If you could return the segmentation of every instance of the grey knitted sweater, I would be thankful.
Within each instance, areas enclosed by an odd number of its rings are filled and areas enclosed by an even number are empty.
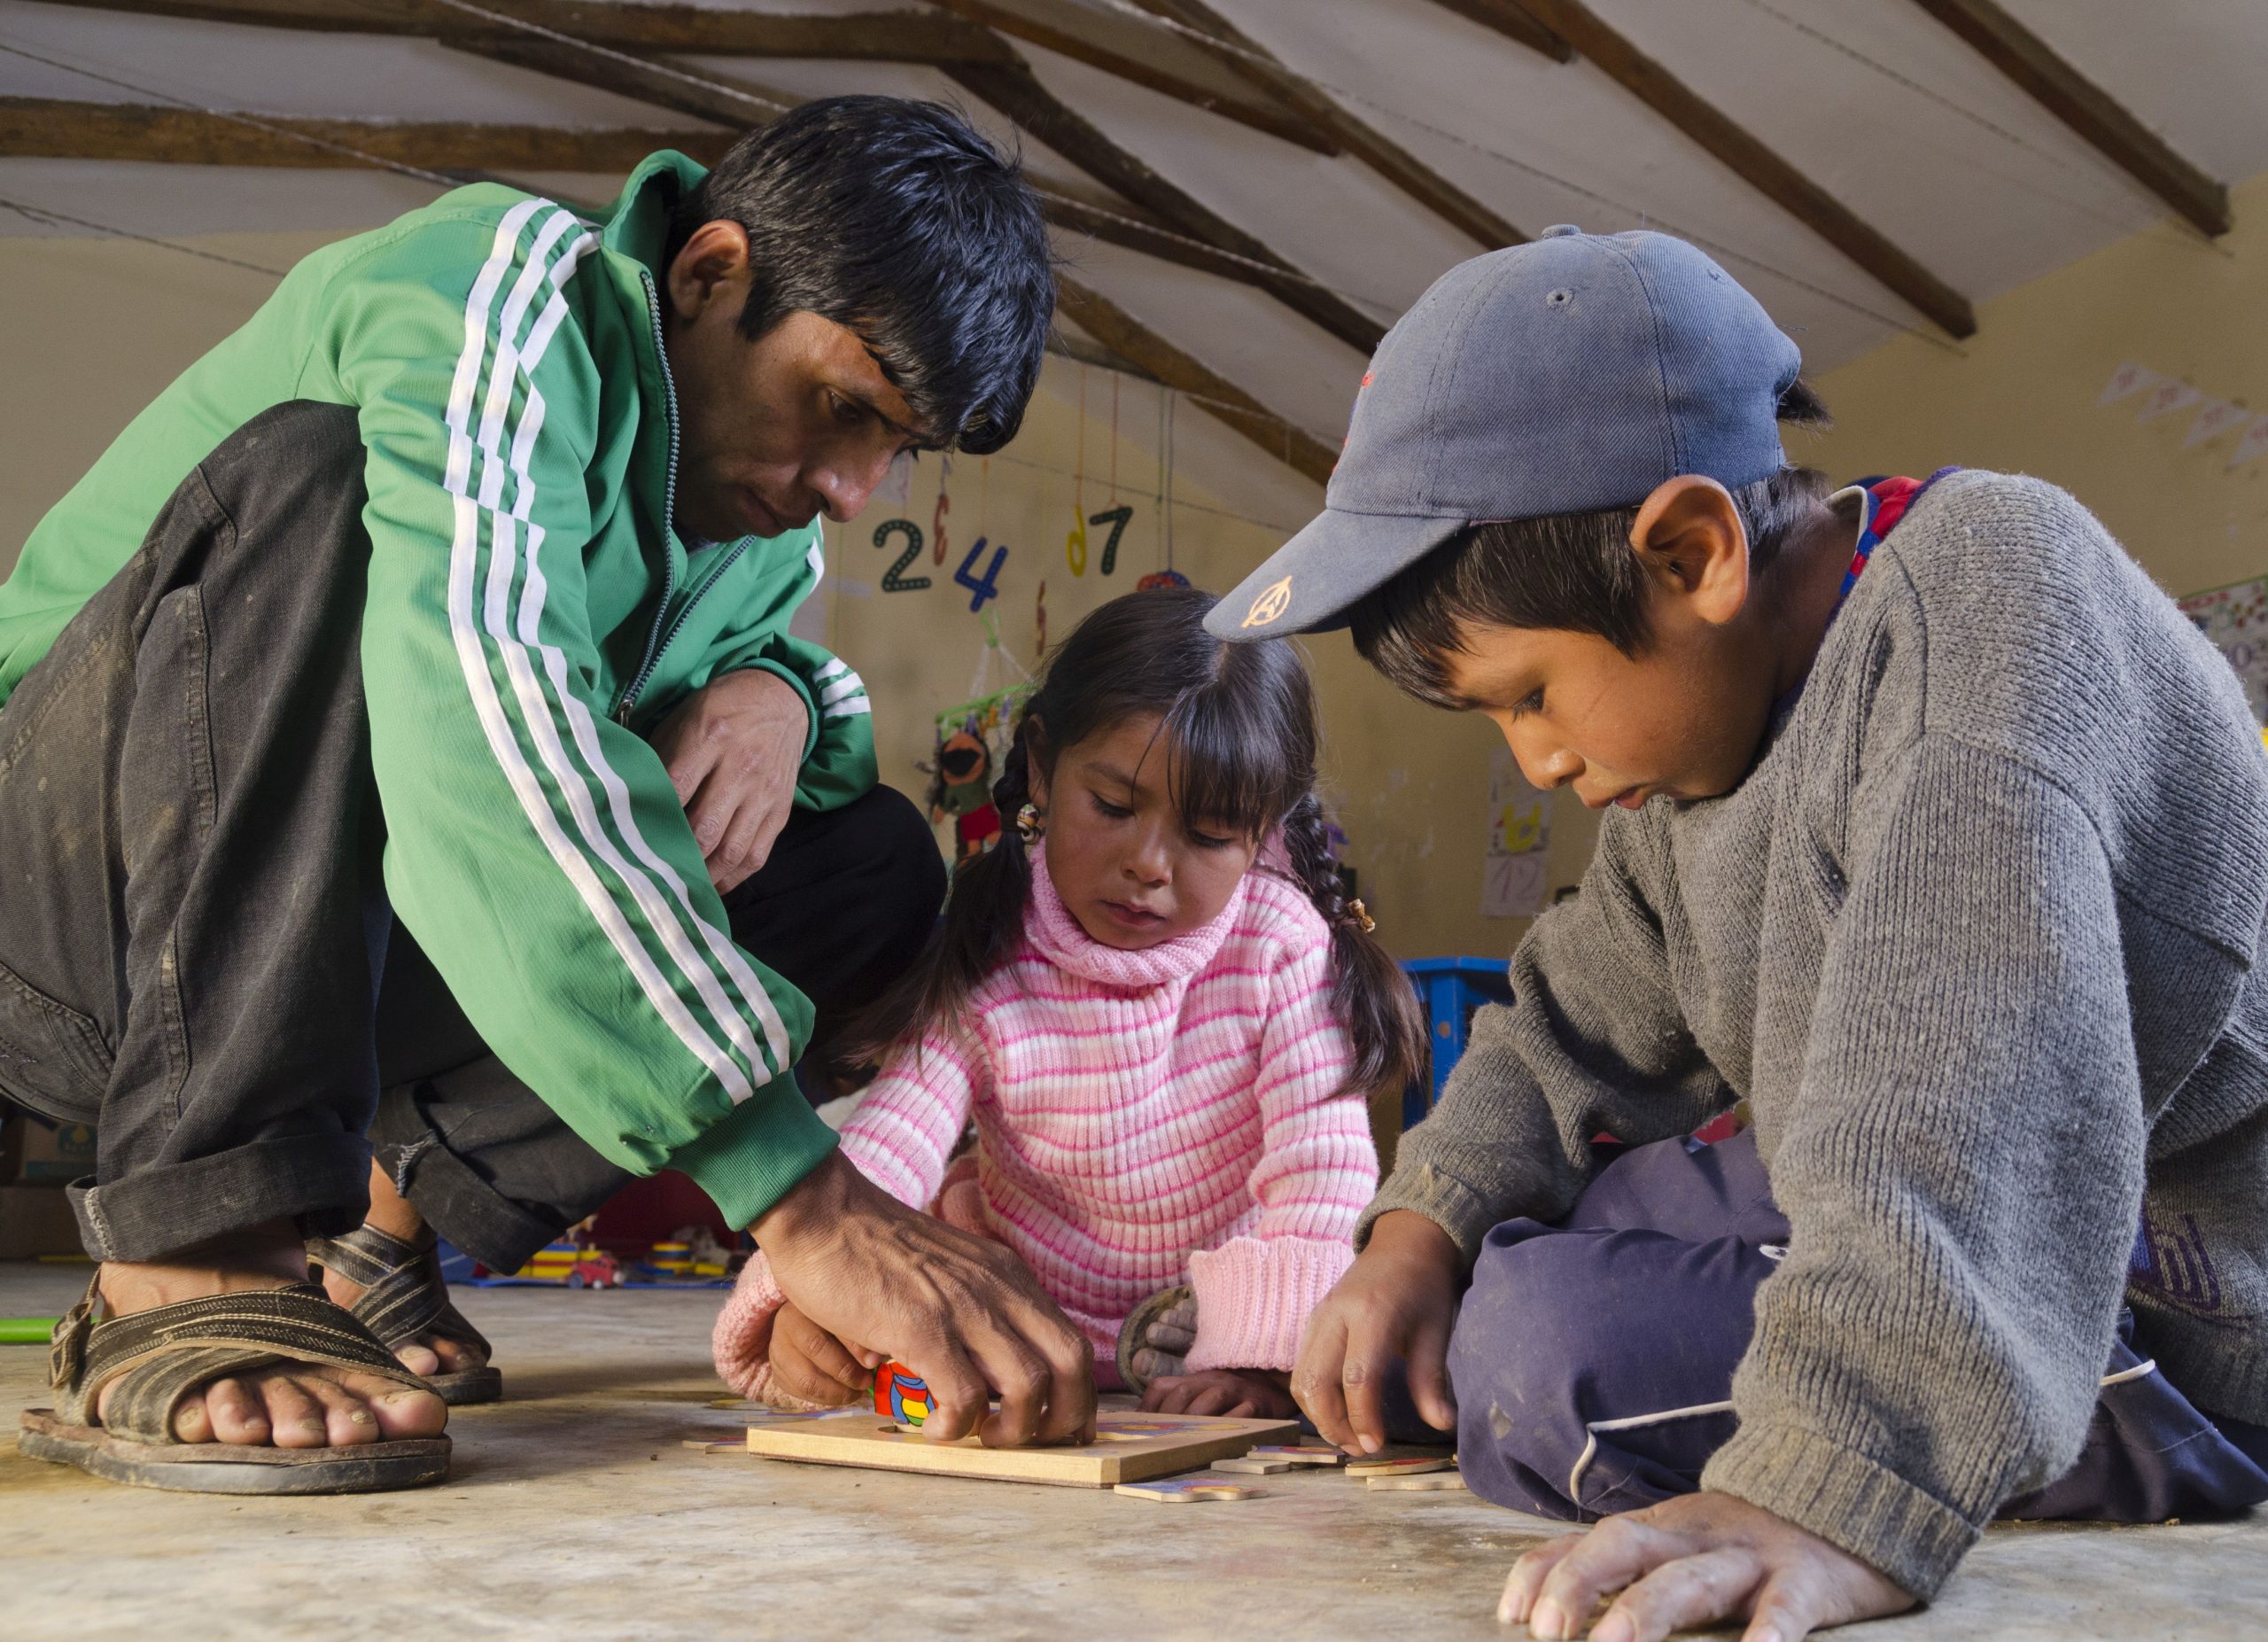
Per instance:
[[[1440,1223],[1471,1260],[1489,1227],[1515,1215],[1557,1219],[1585,1183],[1593,1134],[1639,1143],[1680,1135],[1745,1096],[1791,1248],[1758,1296],[1753,1341],[1732,1386],[1740,1426],[1702,1478],[1837,1543],[1920,1596],[1933,1595],[2003,1499],[2054,1479],[2078,1456],[2123,1303],[2137,1311],[2137,1345],[2205,1411],[2268,1423],[2268,982],[2256,969],[2268,907],[2268,759],[2231,668],[2074,498],[2037,480],[1970,471],[1940,479],[1892,530],[1828,634],[1806,686],[1740,786],[1719,799],[1609,812],[1580,896],[1541,917],[1511,961],[1512,1005],[1484,1010],[1439,1109],[1403,1140],[1397,1169],[1365,1216],[1411,1209]]]

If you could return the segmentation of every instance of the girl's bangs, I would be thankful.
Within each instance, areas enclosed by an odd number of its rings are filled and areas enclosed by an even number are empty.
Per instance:
[[[1253,715],[1239,715],[1218,687],[1205,687],[1185,693],[1163,717],[1160,734],[1167,760],[1168,790],[1185,827],[1195,832],[1230,826],[1244,836],[1258,838],[1277,824],[1305,790],[1304,770],[1293,767],[1296,754],[1290,734],[1272,733]]]

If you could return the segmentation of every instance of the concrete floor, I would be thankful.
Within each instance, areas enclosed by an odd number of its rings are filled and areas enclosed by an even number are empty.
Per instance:
[[[457,1412],[453,1478],[423,1492],[352,1498],[235,1501],[121,1488],[17,1456],[11,1425],[0,1442],[0,1633],[21,1642],[118,1637],[151,1642],[520,1638],[1502,1638],[1490,1615],[1507,1566],[1521,1550],[1560,1529],[1454,1494],[1371,1493],[1333,1475],[1269,1476],[1262,1500],[1169,1509],[1105,1493],[806,1467],[684,1450],[686,1436],[735,1435],[735,1416],[702,1405],[721,1392],[706,1358],[713,1293],[570,1292],[514,1288],[460,1294],[464,1311],[496,1341],[510,1401]],[[1858,1633],[1883,1642],[1967,1638],[2254,1638],[2268,1631],[2268,1516],[2241,1523],[2142,1529],[1995,1529],[1935,1609]],[[59,1312],[85,1284],[86,1267],[0,1265],[0,1315]],[[0,1410],[43,1402],[44,1349],[0,1346]]]

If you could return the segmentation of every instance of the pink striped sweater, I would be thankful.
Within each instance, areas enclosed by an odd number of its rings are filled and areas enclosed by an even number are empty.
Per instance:
[[[1014,1248],[1093,1344],[1099,1384],[1117,1387],[1114,1347],[1123,1319],[1151,1294],[1188,1281],[1198,1297],[1198,1335],[1189,1367],[1291,1368],[1306,1317],[1352,1261],[1351,1230],[1378,1186],[1378,1164],[1361,1094],[1346,1090],[1350,1047],[1329,1006],[1329,931],[1305,893],[1263,865],[1247,872],[1221,914],[1207,926],[1139,953],[1094,942],[1061,902],[1037,851],[1023,947],[972,994],[966,1040],[938,1030],[894,1055],[842,1132],[844,1153],[882,1188]],[[795,1398],[771,1385],[770,1324],[783,1299],[761,1254],[752,1258],[715,1327],[714,1358],[721,1375],[744,1396],[794,1405]],[[972,1117],[979,1137],[973,1157],[947,1161]]]

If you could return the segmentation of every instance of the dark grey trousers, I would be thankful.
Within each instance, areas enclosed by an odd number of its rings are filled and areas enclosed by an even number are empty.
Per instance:
[[[184,479],[133,560],[88,603],[0,711],[0,1091],[49,1117],[96,1126],[97,1169],[70,1189],[87,1251],[98,1259],[151,1260],[214,1236],[288,1216],[310,1235],[349,1230],[364,1215],[373,1150],[440,1233],[492,1265],[510,1269],[626,1180],[490,1054],[388,909],[378,871],[384,828],[369,759],[359,650],[369,541],[361,523],[364,452],[352,409],[296,401],[249,422]],[[902,972],[919,950],[944,896],[944,868],[912,803],[885,789],[826,815],[796,811],[765,868],[726,898],[734,939],[813,998],[822,1035]]]

